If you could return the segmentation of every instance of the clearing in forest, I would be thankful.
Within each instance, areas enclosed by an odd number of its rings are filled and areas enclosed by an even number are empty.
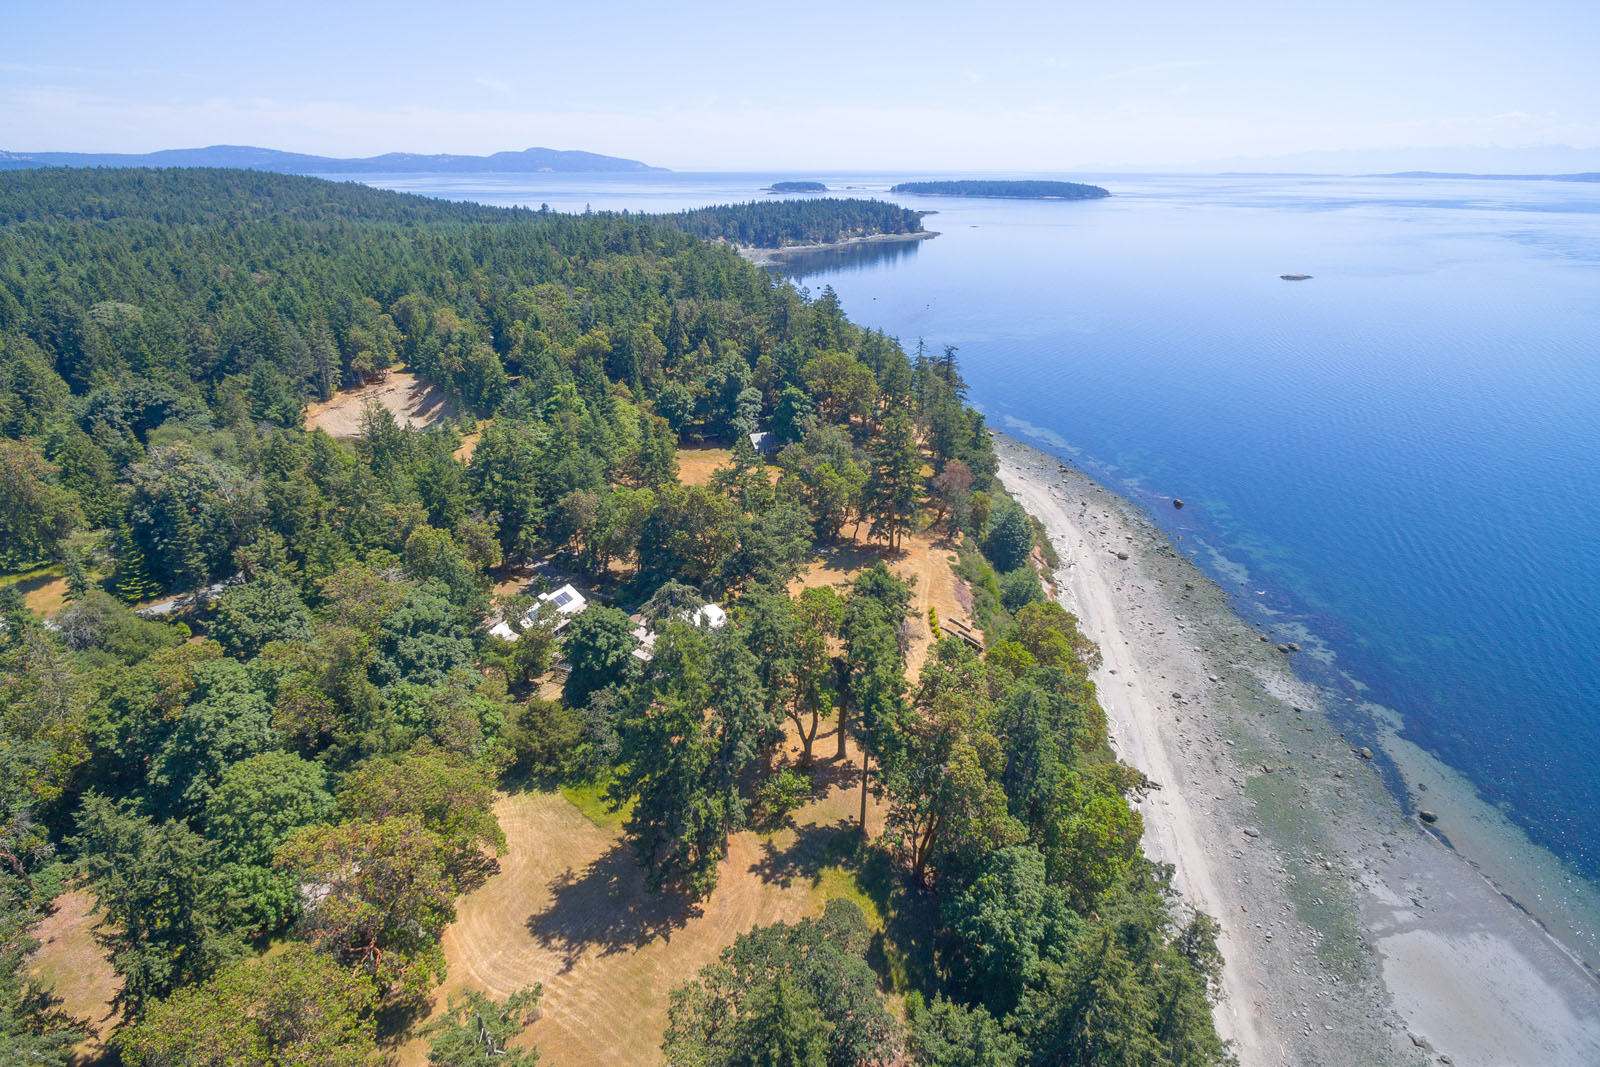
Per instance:
[[[957,558],[957,545],[946,532],[926,529],[904,536],[900,549],[893,552],[881,544],[846,538],[826,549],[789,588],[792,595],[804,587],[819,586],[847,587],[857,574],[881,560],[902,580],[913,580],[911,614],[906,622],[911,644],[907,653],[907,678],[914,684],[932,642],[928,616],[929,607],[935,608],[942,628],[951,619],[966,623],[975,634],[981,633],[973,620],[971,594],[965,583],[952,570]]]
[[[307,404],[305,419],[306,429],[321,429],[335,437],[354,437],[360,434],[362,413],[367,399],[375,399],[391,412],[400,425],[423,428],[443,419],[456,417],[456,408],[442,390],[413,373],[405,371],[390,371],[382,378],[353,389],[342,390],[329,400]]]
[[[96,899],[87,890],[71,890],[55,899],[54,910],[31,933],[42,944],[31,961],[30,969],[60,1000],[60,1009],[81,1023],[91,1036],[74,1049],[75,1063],[98,1063],[106,1051],[103,1039],[112,1033],[118,1022],[118,1011],[111,1005],[122,983],[92,933],[98,923]]]
[[[43,618],[50,618],[64,607],[68,599],[68,587],[63,568],[58,564],[21,574],[10,575],[0,579],[0,586],[16,586],[22,593],[25,606],[31,611]]]
[[[816,799],[796,812],[786,828],[766,835],[747,830],[732,836],[715,891],[696,903],[649,892],[628,840],[610,818],[598,825],[557,792],[531,791],[503,797],[495,810],[509,842],[497,874],[458,902],[458,917],[441,941],[451,972],[434,997],[435,1010],[442,1009],[451,991],[470,986],[500,998],[535,982],[543,985],[540,1017],[524,1038],[541,1049],[542,1061],[574,1067],[625,1067],[658,1062],[671,989],[689,979],[739,935],[755,927],[820,915],[828,897],[846,895],[860,904],[870,921],[881,916],[847,865],[858,837],[859,753],[850,745],[844,762],[832,760],[836,734],[817,739]],[[414,1038],[399,1051],[400,1067],[421,1067],[426,1063],[427,1041]],[[869,829],[876,834],[882,827],[881,809],[869,807]]]
[[[679,481],[685,486],[708,485],[716,470],[732,465],[732,450],[724,448],[702,447],[693,448],[681,447],[676,452]]]

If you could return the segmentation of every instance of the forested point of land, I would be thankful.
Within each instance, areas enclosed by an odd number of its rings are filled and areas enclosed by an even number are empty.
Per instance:
[[[708,207],[652,217],[669,226],[700,237],[747,247],[773,249],[791,245],[826,244],[855,237],[922,233],[920,213],[884,201],[849,198],[820,198],[803,200],[763,201]]]
[[[774,183],[770,190],[777,193],[805,193],[828,192],[827,187],[824,183],[813,181],[787,181]]]
[[[506,840],[494,808],[504,791],[579,786],[611,806],[664,909],[701,900],[718,880],[732,833],[782,822],[818,788],[819,765],[863,752],[859,781],[888,813],[885,830],[835,858],[856,885],[872,885],[892,921],[874,933],[847,899],[804,921],[753,929],[674,991],[663,1047],[669,1063],[821,1063],[1219,1065],[1229,1059],[1211,1024],[1219,972],[1215,923],[1175,902],[1169,869],[1146,861],[1130,795],[1145,783],[1112,754],[1090,674],[1098,653],[1039,583],[1034,525],[999,485],[985,420],[968,406],[954,349],[934,355],[848,322],[830,289],[812,299],[719,246],[642,216],[495,210],[304,178],[224,170],[48,170],[0,174],[0,1046],[19,1062],[65,1065],[90,1023],[127,1067],[383,1063],[398,1036],[427,1042],[432,1063],[531,1063],[528,1050],[506,1048],[536,1015],[536,986],[500,999],[465,989],[420,1027],[448,967],[441,940],[462,895],[491,877]],[[894,553],[912,531],[935,527],[958,548],[985,636],[982,651],[947,635],[913,678],[905,666],[911,589],[880,562],[839,588],[789,589],[849,527]],[[68,888],[91,895],[99,911],[96,945],[118,980],[110,1019],[70,1018],[30,967],[36,929]],[[303,429],[303,403],[403,364],[453,394],[480,437],[466,461],[457,424],[407,429],[374,405],[353,441]],[[496,595],[509,566],[550,559],[596,594],[559,634],[526,590]],[[735,442],[730,463],[705,486],[678,481],[675,448],[700,438]],[[41,574],[61,582],[66,603],[43,619],[15,580]],[[821,721],[835,723],[839,755],[812,751]],[[782,445],[768,465],[747,442],[760,429]],[[725,627],[696,624],[709,600],[727,607]],[[630,609],[657,637],[641,659]],[[515,643],[488,633],[498,619],[518,621]]]
[[[927,195],[1041,199],[1090,199],[1108,197],[1111,193],[1102,187],[1086,184],[1062,181],[1025,180],[1007,181],[972,180],[924,181],[901,183],[892,187],[890,192]]]

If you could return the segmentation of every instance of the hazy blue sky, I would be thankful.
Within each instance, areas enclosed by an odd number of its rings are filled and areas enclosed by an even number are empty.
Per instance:
[[[1600,146],[1600,0],[1347,0],[1330,4],[1228,0],[893,4],[823,0],[695,4],[387,3],[89,3],[70,0],[5,0],[0,19],[0,149],[123,151],[237,142],[333,155],[365,155],[389,150],[482,152],[539,145],[619,154],[679,169],[791,167],[1051,170],[1090,164],[1149,164],[1329,149],[1484,144]]]

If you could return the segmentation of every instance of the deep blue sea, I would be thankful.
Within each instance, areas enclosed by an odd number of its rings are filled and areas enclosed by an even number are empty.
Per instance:
[[[852,318],[914,344],[957,345],[973,401],[995,425],[1067,458],[1148,510],[1234,596],[1247,617],[1331,656],[1331,670],[1304,659],[1316,679],[1399,712],[1405,736],[1454,766],[1533,839],[1593,880],[1600,880],[1600,386],[1600,184],[1279,176],[1103,176],[1112,199],[1072,202],[892,197],[929,215],[937,240],[815,256],[790,269],[813,293],[832,285]],[[819,178],[840,192],[883,196],[892,182],[924,175],[657,175],[400,176],[373,184],[460,199],[578,209],[664,210],[754,198],[775,178]]]

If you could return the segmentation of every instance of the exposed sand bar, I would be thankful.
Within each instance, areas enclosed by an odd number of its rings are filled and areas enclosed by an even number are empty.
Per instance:
[[[1295,676],[1285,657],[1236,615],[1221,592],[1134,507],[1058,459],[998,436],[1002,481],[1044,523],[1064,562],[1057,576],[1063,601],[1102,649],[1105,663],[1095,678],[1119,755],[1162,786],[1140,803],[1149,855],[1175,867],[1175,882],[1187,902],[1219,918],[1226,963],[1218,1026],[1246,1066],[1287,1064],[1600,1064],[1600,982],[1463,859],[1404,814],[1373,768],[1324,716],[1318,691]]]

